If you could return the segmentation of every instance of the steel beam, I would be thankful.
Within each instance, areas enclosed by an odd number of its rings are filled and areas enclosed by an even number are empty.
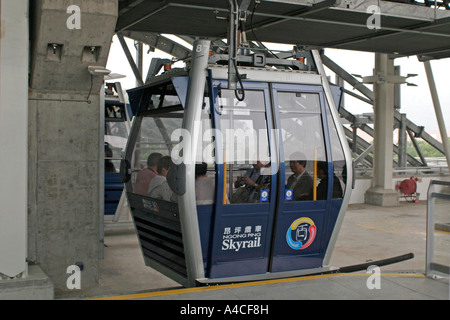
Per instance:
[[[123,36],[123,35],[118,33],[117,36],[124,52],[132,70],[138,84],[138,86],[142,86],[144,83],[138,67],[135,62],[127,45]]]
[[[132,31],[122,31],[117,33],[117,34],[143,43],[150,46],[151,48],[160,50],[173,56],[179,59],[185,59],[191,55],[191,49],[187,48],[184,46],[172,40],[157,33],[146,32]]]
[[[357,98],[365,102],[373,105],[374,96],[372,91],[357,79],[346,71],[325,55],[322,55],[323,62],[328,68],[334,72],[367,98],[357,96]],[[406,128],[411,131],[420,136],[422,139],[441,152],[444,153],[443,145],[420,127],[408,119],[406,119]],[[395,109],[394,114],[394,118],[397,126],[401,121],[401,115],[399,111]],[[409,155],[407,157],[409,162],[412,164],[420,165],[420,162],[419,162]],[[341,108],[340,113],[346,118],[350,121],[352,121],[348,114],[346,112],[348,113],[345,109]],[[347,89],[345,92],[350,93]],[[354,93],[351,95],[356,96]],[[395,145],[394,150],[395,152]]]
[[[374,100],[374,95],[372,91],[357,79],[353,76],[347,72],[333,61],[325,55],[322,55],[322,60],[325,66],[326,66],[335,73],[337,74],[353,87],[355,89],[362,93],[365,96],[371,101],[373,102]]]
[[[424,157],[416,140],[414,135],[411,130],[407,129],[407,132],[409,136],[411,141],[412,141],[413,145],[421,160],[423,165],[426,166],[427,166],[427,163],[425,157]]]
[[[354,124],[352,123],[358,124],[358,128],[373,137],[374,133],[374,129],[367,125],[367,123],[359,121],[357,117],[346,110],[345,108],[341,107],[340,110],[340,114],[347,120],[351,123]],[[413,166],[422,166],[422,164],[413,157],[412,156],[407,154],[406,157],[407,161]],[[393,145],[393,149],[394,153],[399,154],[400,152],[399,146],[395,145]],[[411,129],[408,124],[408,120],[406,122],[407,126],[411,131]],[[352,136],[353,135],[348,136],[351,138]],[[351,131],[349,130],[349,132],[353,132]]]
[[[430,61],[423,61],[429,85],[431,95],[433,103],[438,124],[441,136],[444,152],[445,158],[446,156],[447,164],[448,168],[450,168],[450,145],[447,134],[445,123],[443,116],[439,99],[433,75],[431,66]]]

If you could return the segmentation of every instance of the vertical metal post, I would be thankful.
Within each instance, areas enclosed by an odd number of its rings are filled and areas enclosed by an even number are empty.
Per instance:
[[[439,128],[441,136],[444,151],[447,162],[448,169],[450,169],[450,145],[447,134],[445,123],[443,117],[440,103],[435,83],[430,62],[431,61],[423,61],[429,85],[431,95]]]
[[[101,107],[99,109],[100,114],[99,115],[100,124],[99,133],[99,137],[98,141],[99,145],[99,195],[99,258],[102,259],[104,258],[104,214],[105,208],[104,204],[105,200],[105,149],[104,145],[105,127],[105,82],[103,81],[100,91],[99,96],[99,103]]]
[[[356,154],[358,149],[357,147],[357,143],[358,133],[357,134],[358,126],[356,124],[352,124],[351,126],[353,130],[352,133],[352,151],[355,155]]]
[[[401,107],[401,83],[395,83],[394,86],[394,109],[400,109]],[[400,76],[400,66],[394,66],[394,75],[399,76]]]
[[[427,193],[427,219],[426,224],[427,228],[426,247],[426,276],[431,278],[432,274],[430,265],[434,255],[434,200],[432,194],[434,190],[433,180],[431,180],[429,186]]]
[[[193,46],[193,56],[190,73],[190,78],[186,101],[185,114],[182,127],[189,133],[191,137],[190,141],[186,141],[183,151],[183,157],[186,170],[186,192],[182,195],[178,197],[180,215],[187,269],[189,286],[195,286],[195,279],[204,278],[204,271],[198,220],[195,196],[195,155],[200,134],[199,129],[199,124],[201,120],[201,112],[204,99],[204,93],[206,82],[206,71],[209,57],[210,41],[206,40],[197,40]]]
[[[228,70],[228,89],[233,90],[237,90],[237,80],[238,82],[236,71],[237,42],[238,13],[238,8],[236,0],[229,0],[230,10],[230,15],[228,37],[228,53],[229,57]]]
[[[331,114],[343,149],[347,170],[347,179],[345,187],[344,198],[334,229],[332,233],[327,251],[324,257],[324,266],[329,263],[341,226],[342,225],[347,207],[350,200],[352,186],[353,176],[354,175],[351,151],[347,142],[346,136],[340,120],[339,114],[335,104],[328,80],[322,61],[320,54],[317,50],[312,50],[312,55],[318,71],[321,77],[326,99],[328,102]]]
[[[406,123],[407,119],[406,118],[406,114],[401,113],[403,114],[400,114],[400,124],[398,130],[399,130],[398,135],[398,146],[399,150],[398,155],[398,166],[404,168],[407,166],[407,138]]]
[[[143,43],[141,42],[135,42],[136,52],[136,63],[139,75],[141,80],[143,79]],[[136,80],[136,86],[138,86],[140,85],[138,80]]]

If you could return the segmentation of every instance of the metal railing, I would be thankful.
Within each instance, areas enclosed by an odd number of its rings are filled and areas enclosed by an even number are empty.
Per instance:
[[[421,175],[429,175],[433,174],[440,175],[449,175],[450,172],[447,166],[429,166],[425,167],[415,167],[397,168],[393,168],[393,174],[396,175],[408,174]],[[373,168],[357,167],[355,169],[355,175],[358,177],[366,177],[372,175]]]
[[[426,256],[426,276],[432,278],[440,278],[442,277],[449,278],[450,274],[450,187],[450,181],[445,181],[431,180],[428,190],[427,215],[427,233]]]

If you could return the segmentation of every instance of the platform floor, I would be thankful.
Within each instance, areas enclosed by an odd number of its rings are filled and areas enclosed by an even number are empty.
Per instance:
[[[382,207],[367,205],[349,205],[330,263],[334,267],[342,267],[385,259],[409,253],[415,254],[413,259],[381,267],[380,289],[369,289],[367,285],[371,274],[361,271],[353,273],[311,276],[195,288],[183,288],[177,283],[144,265],[134,228],[113,228],[105,230],[105,252],[104,259],[100,261],[99,286],[67,292],[55,292],[55,299],[100,299],[193,300],[284,300],[298,299],[343,300],[349,299],[358,300],[402,300],[406,299],[423,300],[448,300],[450,292],[448,279],[430,279],[425,277],[426,231],[426,202],[414,203],[403,202],[397,207]],[[450,260],[448,251],[444,257]],[[448,239],[449,233],[443,235]]]

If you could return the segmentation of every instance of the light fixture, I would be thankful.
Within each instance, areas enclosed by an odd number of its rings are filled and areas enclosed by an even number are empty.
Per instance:
[[[100,75],[105,76],[110,74],[111,72],[111,71],[102,66],[88,66],[88,70],[91,75]]]

